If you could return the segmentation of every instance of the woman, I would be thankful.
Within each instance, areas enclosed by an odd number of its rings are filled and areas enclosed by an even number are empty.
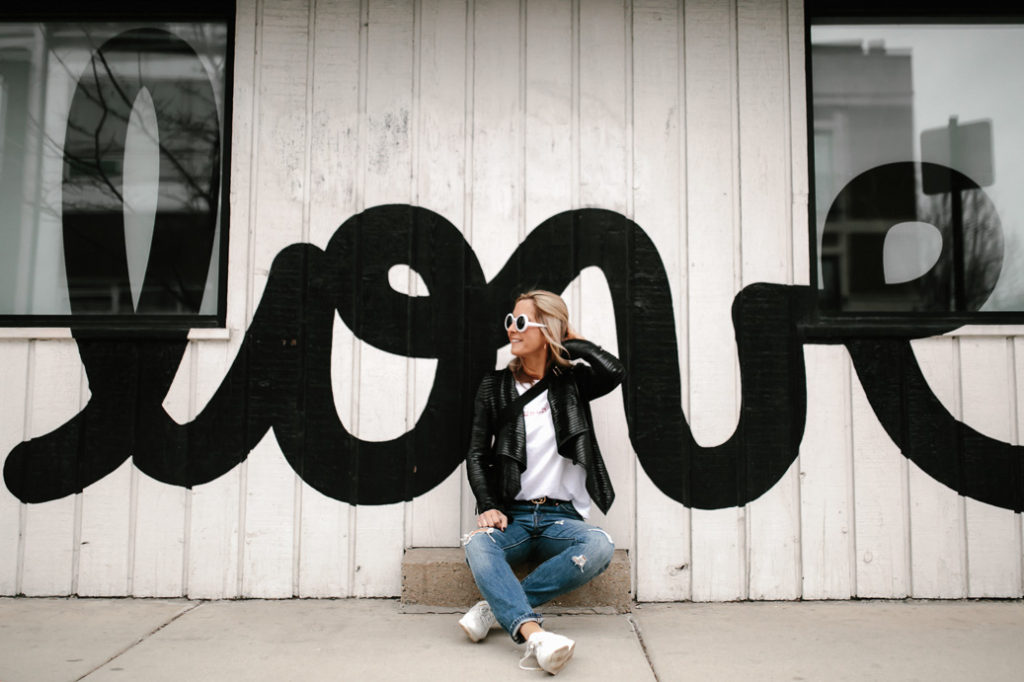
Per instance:
[[[615,495],[592,428],[588,402],[613,390],[623,380],[624,368],[617,358],[575,334],[569,325],[567,307],[559,295],[537,289],[520,295],[504,323],[514,357],[507,368],[484,377],[477,392],[467,466],[468,478],[477,502],[477,530],[463,538],[466,557],[484,600],[476,605],[458,622],[473,642],[482,640],[496,621],[518,642],[528,644],[520,667],[556,673],[571,659],[575,644],[571,639],[542,629],[542,617],[532,609],[591,580],[609,565],[614,548],[608,533],[584,522],[593,505],[607,513]],[[510,567],[531,558],[544,561],[520,583]]]

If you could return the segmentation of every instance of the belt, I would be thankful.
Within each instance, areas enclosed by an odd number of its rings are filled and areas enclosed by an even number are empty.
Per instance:
[[[529,500],[526,502],[539,506],[548,506],[571,505],[570,501],[551,498],[545,496]]]

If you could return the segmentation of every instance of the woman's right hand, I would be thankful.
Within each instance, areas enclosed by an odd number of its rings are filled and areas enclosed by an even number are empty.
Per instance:
[[[502,531],[507,527],[508,523],[507,517],[503,513],[497,509],[490,509],[478,515],[477,523],[480,528],[494,527]]]

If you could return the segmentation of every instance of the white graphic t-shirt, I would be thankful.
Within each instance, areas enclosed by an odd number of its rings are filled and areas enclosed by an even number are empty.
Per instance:
[[[584,468],[559,455],[547,391],[546,389],[525,406],[523,410],[526,434],[527,468],[521,475],[521,490],[515,499],[528,500],[544,497],[571,501],[583,518],[589,518],[591,500],[586,490],[586,474]],[[531,385],[516,382],[517,392],[521,395],[529,389]]]

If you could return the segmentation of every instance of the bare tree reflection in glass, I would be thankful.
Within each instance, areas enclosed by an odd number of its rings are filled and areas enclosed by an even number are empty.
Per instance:
[[[95,50],[72,98],[64,147],[63,212],[64,256],[73,313],[197,313],[201,305],[216,227],[220,165],[220,126],[214,91],[201,61],[189,45],[166,30],[140,29],[120,34]],[[152,235],[141,290],[133,297],[125,236],[125,185],[136,179],[125,176],[125,155],[133,109],[143,92],[149,93],[157,130],[143,126],[152,148],[159,151],[159,169]]]
[[[207,249],[223,228],[218,222],[228,35],[225,22],[165,23],[158,28],[124,30],[118,23],[91,22],[0,23],[0,33],[7,47],[0,55],[0,277],[0,315],[133,314],[137,312],[162,315],[213,315],[218,309],[220,250]],[[206,280],[195,282],[206,271]]]
[[[952,196],[950,192],[923,198],[920,210],[923,221],[931,224],[940,230],[943,240],[943,253],[933,268],[916,283],[923,311],[949,311],[964,312],[977,311],[985,304],[995,287],[1002,271],[1004,255],[1004,239],[1000,219],[993,204],[979,188],[961,190],[962,222],[962,252],[960,264],[956,262],[952,248],[955,224],[952,213]],[[962,301],[957,301],[956,283],[959,272],[963,282]]]

